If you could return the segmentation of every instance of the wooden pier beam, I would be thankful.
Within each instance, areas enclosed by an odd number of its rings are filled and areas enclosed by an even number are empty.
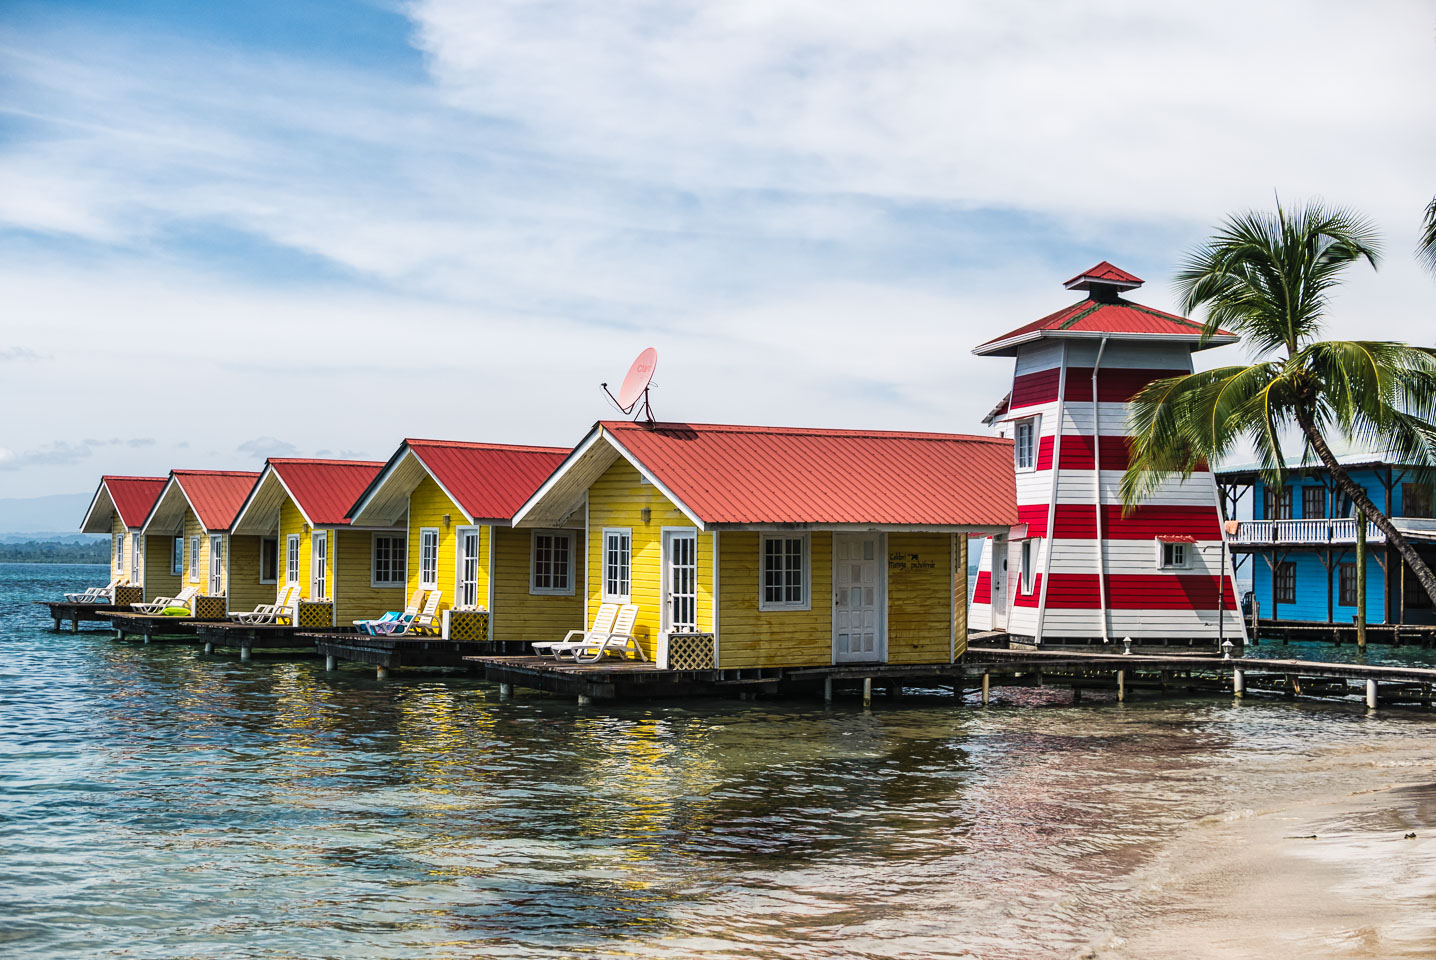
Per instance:
[[[1126,670],[1119,670],[1116,672],[1117,684],[1117,696],[1118,702],[1124,702],[1126,697]]]
[[[831,703],[833,700],[833,682],[831,677],[824,678],[823,698],[826,703]]]
[[[252,651],[251,645],[245,644],[240,646],[240,661],[248,661],[251,659]]]
[[[1366,705],[1368,710],[1375,711],[1378,709],[1378,682],[1374,679],[1368,679],[1366,682]]]
[[[499,699],[504,700],[512,698],[514,689],[512,684],[501,682],[498,686],[498,693]]]
[[[337,657],[332,653],[327,653],[325,657],[325,670],[328,672],[334,672],[337,668]]]
[[[981,703],[985,706],[989,705],[990,701],[990,673],[984,672],[982,676]]]

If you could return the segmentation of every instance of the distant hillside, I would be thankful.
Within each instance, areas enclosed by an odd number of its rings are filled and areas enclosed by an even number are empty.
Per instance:
[[[31,540],[24,542],[0,543],[0,562],[55,563],[109,563],[111,545],[107,539],[84,543],[63,543]]]
[[[76,535],[93,495],[86,493],[72,493],[30,498],[0,498],[0,536],[22,534],[34,537],[51,535],[69,537]]]

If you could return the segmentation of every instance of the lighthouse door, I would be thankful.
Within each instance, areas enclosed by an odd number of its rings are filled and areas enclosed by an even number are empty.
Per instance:
[[[1008,565],[1009,541],[1005,538],[994,538],[990,543],[992,553],[991,562],[991,621],[993,630],[1006,630],[1008,621]]]

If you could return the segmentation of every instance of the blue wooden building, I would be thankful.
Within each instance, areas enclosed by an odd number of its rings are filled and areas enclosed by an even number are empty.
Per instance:
[[[1356,612],[1356,515],[1349,498],[1338,489],[1325,466],[1304,466],[1294,461],[1281,488],[1268,486],[1255,463],[1216,470],[1225,515],[1230,519],[1250,510],[1252,519],[1228,523],[1228,542],[1239,565],[1249,564],[1253,594],[1263,620],[1307,624],[1352,625]],[[1436,564],[1436,522],[1433,518],[1433,487],[1430,477],[1378,455],[1353,453],[1338,458],[1371,499],[1417,547],[1428,563]],[[1400,556],[1388,547],[1382,530],[1367,524],[1367,622],[1374,624],[1436,624],[1430,600]]]

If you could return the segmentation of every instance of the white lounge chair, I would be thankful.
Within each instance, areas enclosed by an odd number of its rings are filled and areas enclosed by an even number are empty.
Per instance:
[[[426,588],[419,588],[414,591],[402,613],[391,611],[376,619],[364,619],[352,621],[353,625],[371,635],[386,634],[418,616],[427,592]]]
[[[538,655],[551,655],[561,659],[571,658],[571,650],[575,647],[577,638],[581,638],[577,643],[586,643],[595,644],[605,640],[612,631],[614,622],[620,606],[617,602],[603,602],[596,612],[592,627],[586,631],[582,629],[570,630],[562,640],[533,642],[531,646]],[[564,648],[566,656],[560,656],[556,648]]]
[[[418,615],[410,619],[399,628],[391,631],[390,635],[435,635],[439,633],[439,628],[435,621],[438,615],[438,608],[442,594],[442,590],[433,590],[429,594],[422,610]]]
[[[621,607],[612,631],[607,638],[595,647],[583,647],[575,652],[575,660],[579,662],[596,662],[607,655],[615,655],[625,659],[630,651],[634,654],[634,659],[647,662],[647,658],[632,632],[639,609],[637,605],[630,604]]]
[[[113,578],[106,587],[90,587],[82,593],[68,593],[64,594],[66,600],[77,603],[106,603],[112,601],[115,588],[128,582],[124,576]]]
[[[157,598],[147,603],[137,603],[131,605],[131,611],[148,614],[155,614],[168,607],[179,606],[189,607],[194,598],[199,594],[199,588],[195,586],[188,586],[175,597],[163,598]]]
[[[281,590],[275,603],[257,605],[252,611],[229,614],[229,619],[248,625],[273,624],[280,612],[287,609],[289,605],[291,594],[298,589],[295,585],[286,584]]]

